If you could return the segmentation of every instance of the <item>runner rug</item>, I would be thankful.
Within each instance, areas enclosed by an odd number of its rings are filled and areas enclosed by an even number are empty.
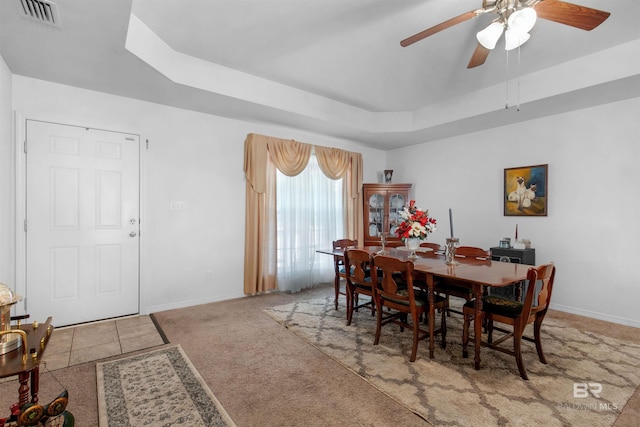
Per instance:
[[[474,426],[482,425],[561,426],[585,425],[611,426],[640,383],[640,346],[599,335],[566,327],[559,321],[546,318],[542,330],[543,348],[548,364],[539,363],[534,343],[523,342],[523,353],[529,381],[521,380],[514,357],[482,347],[481,370],[474,370],[472,346],[469,359],[461,358],[462,316],[454,314],[447,318],[447,347],[443,350],[437,343],[434,360],[428,358],[428,341],[419,342],[417,361],[409,362],[412,334],[408,329],[401,333],[397,325],[383,325],[380,345],[374,346],[375,319],[367,308],[354,314],[351,326],[346,326],[344,309],[335,310],[332,297],[273,307],[265,310],[271,317],[296,334],[432,424]]]
[[[121,359],[96,364],[97,373],[99,420],[100,427],[112,427],[135,426],[158,427],[180,426],[191,427],[232,426],[235,425],[201,377],[179,345],[176,345]]]

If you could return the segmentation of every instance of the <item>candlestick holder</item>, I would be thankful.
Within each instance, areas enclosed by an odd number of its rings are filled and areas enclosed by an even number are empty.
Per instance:
[[[445,256],[446,260],[445,262],[447,265],[454,266],[459,264],[455,259],[456,250],[459,244],[459,238],[446,238],[446,252]]]
[[[378,251],[377,254],[386,254],[387,252],[385,249],[385,248],[387,241],[387,235],[385,232],[381,232],[380,235],[381,250]]]

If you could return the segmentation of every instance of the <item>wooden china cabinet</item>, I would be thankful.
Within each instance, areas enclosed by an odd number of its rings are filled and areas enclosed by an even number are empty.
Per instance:
[[[411,184],[363,184],[364,207],[363,211],[364,237],[364,245],[380,245],[380,236],[382,232],[388,233],[387,242],[401,242],[394,232],[395,228],[395,222],[401,219],[398,214],[409,202],[409,193],[411,188]]]

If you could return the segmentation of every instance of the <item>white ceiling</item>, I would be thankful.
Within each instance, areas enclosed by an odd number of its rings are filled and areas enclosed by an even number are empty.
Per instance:
[[[475,33],[489,24],[494,15],[482,16],[457,25],[403,49],[399,41],[447,19],[482,6],[479,0],[57,0],[61,29],[45,25],[20,17],[20,0],[0,0],[0,52],[12,73],[93,90],[249,121],[274,123],[359,141],[377,148],[390,149],[640,95],[639,73],[640,3],[636,0],[573,0],[577,4],[611,12],[610,18],[591,32],[539,19],[531,34],[531,39],[518,51],[505,52],[500,42],[483,66],[472,69],[465,68],[476,45]],[[520,98],[520,110],[504,108],[506,100],[513,107]]]

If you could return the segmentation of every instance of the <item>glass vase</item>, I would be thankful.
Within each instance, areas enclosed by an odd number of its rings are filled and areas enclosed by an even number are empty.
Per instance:
[[[409,260],[415,261],[418,257],[416,253],[416,250],[420,247],[421,239],[417,238],[406,238],[405,241],[405,247],[410,251],[411,251],[408,257]]]

